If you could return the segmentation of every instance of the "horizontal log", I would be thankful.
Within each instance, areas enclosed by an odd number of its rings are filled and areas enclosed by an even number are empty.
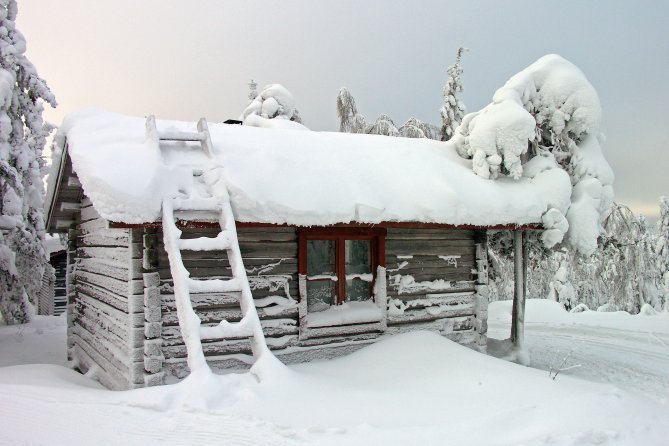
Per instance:
[[[82,373],[87,373],[91,368],[96,367],[95,379],[99,381],[102,385],[112,390],[126,390],[129,386],[129,380],[124,373],[114,368],[109,361],[108,361],[90,345],[78,335],[73,335],[73,339],[75,343],[72,348],[78,364],[77,366]]]
[[[344,325],[328,327],[318,327],[316,328],[300,327],[300,340],[310,339],[324,337],[342,336],[374,332],[381,332],[383,329],[381,322],[374,322],[370,323],[349,325]]]
[[[268,338],[285,336],[286,335],[294,335],[298,333],[297,321],[293,319],[281,319],[275,320],[261,321],[264,335]],[[181,333],[179,326],[163,327],[162,334],[163,344],[164,346],[183,344]],[[210,341],[215,341],[224,342],[226,339],[213,339]],[[274,323],[276,321],[287,321],[284,323],[278,324]],[[271,325],[267,323],[271,321]]]
[[[77,272],[85,272],[116,279],[116,280],[128,282],[127,281],[130,277],[130,271],[128,267],[130,265],[124,265],[120,262],[110,263],[102,259],[90,258],[78,258],[76,261],[76,266]]]
[[[471,230],[441,229],[434,229],[428,228],[424,229],[416,228],[392,228],[387,230],[386,240],[473,240],[474,238],[475,231]]]
[[[229,293],[191,293],[190,295],[192,307],[197,310],[211,307],[232,306],[238,307],[241,294],[240,292],[233,292]],[[174,294],[161,294],[161,306],[164,311],[176,311],[176,304]]]
[[[438,280],[457,281],[472,280],[471,269],[466,267],[451,270],[439,269],[402,269],[400,274],[395,274],[391,273],[388,275],[389,279],[389,287],[393,286],[395,276],[412,276],[416,282],[421,282]]]
[[[475,246],[473,241],[469,240],[441,240],[437,241],[431,240],[386,240],[386,255],[432,255],[436,256],[468,253],[475,254]]]
[[[98,247],[82,246],[77,248],[76,252],[77,258],[92,258],[100,260],[104,259],[107,260],[113,260],[117,262],[124,263],[130,261],[130,253],[129,248],[126,244],[125,246],[109,247]]]
[[[203,342],[202,347],[205,356],[216,356],[230,354],[251,354],[251,345],[250,341],[247,337],[246,339],[228,340],[223,341]],[[279,338],[266,337],[266,341],[270,350],[282,349],[297,344],[297,335],[287,335]],[[164,345],[162,349],[164,355],[166,359],[183,358],[187,356],[186,347],[182,344],[177,345]]]
[[[94,334],[98,344],[108,349],[117,353],[121,357],[127,357],[131,346],[126,340],[128,327],[120,327],[111,319],[103,317],[98,317],[96,310],[89,308],[83,308],[78,311],[74,326],[78,326],[82,327],[88,332]]]
[[[129,313],[128,298],[114,293],[106,289],[79,280],[75,285],[76,292],[85,294],[96,300],[100,301],[123,313]]]
[[[471,305],[445,306],[436,308],[432,307],[420,309],[411,309],[407,310],[401,315],[388,315],[387,322],[388,326],[406,323],[423,322],[440,319],[464,316],[469,316],[474,314],[474,308],[472,303]]]
[[[80,209],[80,213],[81,223],[86,222],[98,219],[101,219],[101,217],[97,211],[93,206],[85,206],[81,205]]]
[[[241,309],[237,308],[218,308],[216,309],[198,310],[196,312],[203,324],[215,324],[224,319],[230,322],[236,322],[242,319]],[[298,312],[298,308],[279,308],[269,307],[267,308],[257,308],[258,316],[262,319],[286,318],[297,319]],[[163,313],[163,326],[178,325],[178,317],[176,311]]]
[[[90,246],[111,247],[128,246],[129,240],[128,230],[115,229],[111,229],[106,231],[101,230],[91,231],[82,231],[77,238],[77,246]]]
[[[115,374],[118,378],[122,378],[130,382],[129,363],[118,357],[118,353],[114,352],[112,348],[99,342],[95,335],[89,332],[80,325],[75,325],[73,335],[75,338],[75,344],[77,344],[77,337],[79,340],[78,344],[88,353],[98,366],[111,375]]]

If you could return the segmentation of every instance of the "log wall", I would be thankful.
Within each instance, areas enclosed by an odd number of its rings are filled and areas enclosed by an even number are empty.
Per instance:
[[[136,241],[130,229],[107,229],[107,223],[98,214],[85,197],[82,202],[80,223],[71,231],[68,249],[68,296],[70,303],[68,310],[68,342],[73,358],[82,372],[89,372],[107,387],[114,389],[126,389],[143,386],[143,366],[142,359],[144,339],[142,309],[144,287],[141,272],[141,242]]]
[[[386,240],[386,263],[388,279],[388,328],[387,333],[398,333],[422,329],[437,331],[455,341],[463,344],[474,345],[478,339],[478,330],[476,322],[478,296],[476,288],[477,269],[476,256],[476,240],[480,233],[474,230],[403,228],[388,228]]]
[[[295,227],[263,228],[238,229],[238,236],[241,252],[262,326],[270,349],[275,350],[297,345],[298,322],[297,298],[298,294],[297,265],[297,237]],[[181,336],[172,286],[172,278],[167,255],[165,251],[161,231],[157,236],[158,265],[161,320],[162,353],[167,374],[181,378],[187,374],[186,349]],[[194,308],[204,325],[214,325],[225,319],[231,322],[239,321],[242,317],[238,293],[191,293],[191,299]],[[251,350],[249,339],[225,340],[215,339],[203,341],[203,349],[210,365],[216,368],[247,368],[251,360]],[[190,272],[193,279],[217,278],[226,279],[232,277],[226,251],[182,251],[183,264]],[[213,237],[218,233],[218,229],[182,229],[182,238]]]
[[[301,336],[299,317],[298,239],[296,229],[291,227],[258,228],[238,229],[241,252],[268,345],[285,362],[300,362],[346,354],[373,342],[383,333],[396,333],[424,329],[436,331],[457,342],[484,349],[487,311],[487,282],[484,233],[471,230],[388,228],[385,246],[385,259],[387,271],[386,291],[388,302],[387,318],[382,322],[310,329],[309,336]],[[81,220],[68,247],[68,295],[71,302],[68,333],[71,351],[83,372],[91,371],[107,387],[118,389],[157,385],[187,376],[186,351],[180,332],[168,259],[160,229],[109,229],[85,198],[81,211]],[[190,296],[203,325],[216,324],[223,319],[233,322],[242,318],[236,293],[195,293]],[[213,368],[246,369],[252,361],[248,339],[214,339],[202,342],[205,354]],[[182,251],[184,263],[194,279],[231,278],[226,251]],[[217,229],[183,229],[183,238],[212,237],[219,233]]]

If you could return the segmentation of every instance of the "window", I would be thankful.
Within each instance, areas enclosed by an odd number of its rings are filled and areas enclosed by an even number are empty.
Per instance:
[[[371,300],[373,292],[373,284],[376,273],[377,266],[385,264],[384,242],[385,230],[374,228],[311,228],[301,230],[299,236],[300,249],[299,264],[300,273],[306,279],[306,310],[310,313],[323,311],[346,302],[358,302]]]

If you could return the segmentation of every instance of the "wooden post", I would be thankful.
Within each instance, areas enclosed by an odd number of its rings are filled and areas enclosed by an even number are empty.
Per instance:
[[[526,269],[527,265],[526,258],[526,250],[525,235],[523,230],[514,230],[514,293],[512,311],[512,318],[510,339],[517,348],[521,348],[524,342],[524,321],[525,309],[526,287]]]

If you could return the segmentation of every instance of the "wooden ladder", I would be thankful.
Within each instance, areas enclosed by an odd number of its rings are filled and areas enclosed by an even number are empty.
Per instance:
[[[250,338],[252,351],[255,363],[269,352],[254,302],[240,250],[234,218],[227,189],[220,175],[221,166],[216,164],[213,155],[211,140],[206,120],[202,117],[197,125],[198,132],[157,132],[155,116],[148,116],[146,124],[147,137],[160,147],[161,141],[179,141],[199,143],[203,151],[210,160],[210,169],[204,172],[198,169],[193,169],[193,175],[201,181],[210,196],[189,198],[167,197],[163,199],[162,211],[162,222],[165,248],[168,255],[181,334],[186,345],[188,365],[192,373],[204,370],[210,370],[205,358],[202,347],[202,340],[225,338]],[[201,293],[240,293],[239,302],[243,318],[237,322],[230,322],[223,320],[216,326],[202,327],[200,319],[194,311],[190,296],[190,292]],[[181,252],[185,250],[194,251],[209,251],[222,250],[226,251],[232,274],[232,279],[209,279],[195,280],[190,278],[190,273],[183,264]],[[219,212],[219,223],[221,230],[216,237],[203,237],[191,239],[181,239],[182,231],[177,228],[174,212],[179,210],[192,211],[198,210]]]

